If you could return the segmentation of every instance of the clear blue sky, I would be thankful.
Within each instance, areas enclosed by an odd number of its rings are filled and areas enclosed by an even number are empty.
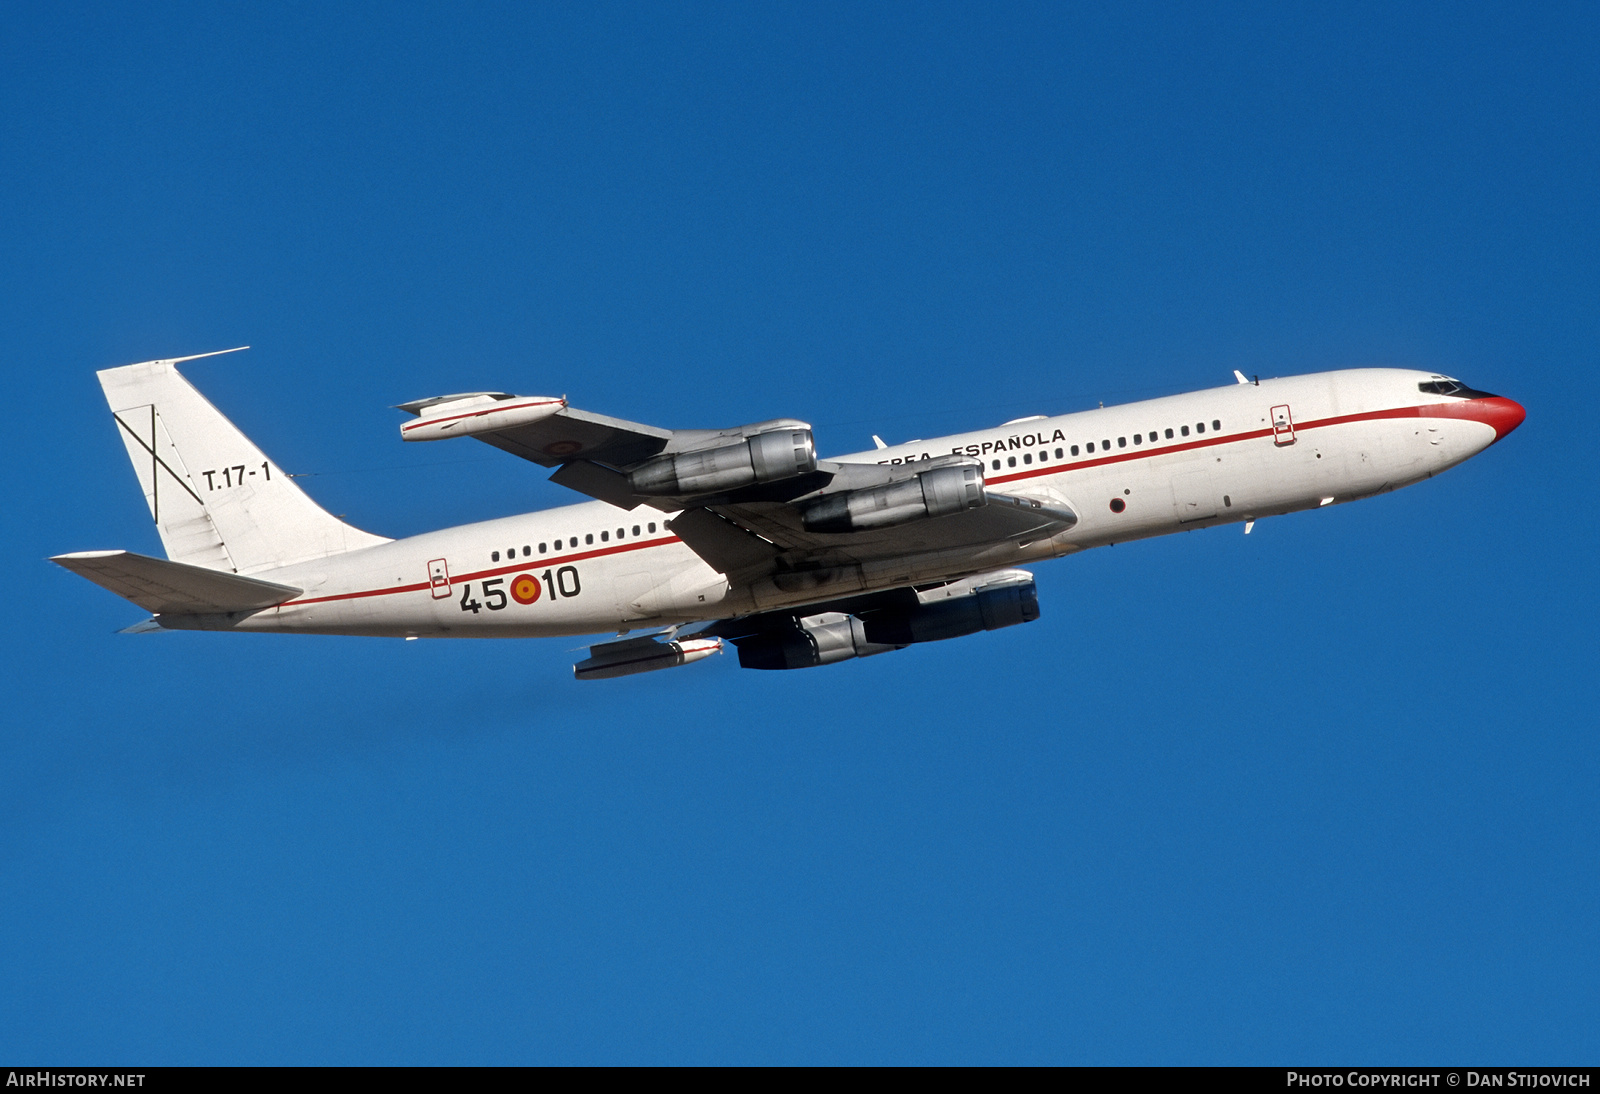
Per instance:
[[[12,4],[0,29],[0,344],[12,424],[0,540],[14,580],[0,651],[0,1060],[15,1062],[1595,1062],[1600,1049],[1600,825],[1595,606],[1600,103],[1595,5],[1396,5],[70,5]],[[332,511],[390,536],[568,502],[537,468],[475,445],[401,446],[394,403],[470,388],[569,393],[576,405],[668,426],[723,426],[782,415],[812,420],[826,452],[1222,384],[1234,368],[1270,376],[1378,363],[1437,369],[1524,403],[1529,420],[1510,439],[1436,481],[1350,506],[1098,551],[1037,567],[1044,617],[1027,626],[804,673],[741,673],[730,658],[607,684],[572,683],[573,641],[451,642],[195,634],[116,636],[140,611],[43,560],[65,550],[160,547],[92,374],[96,368],[245,344],[252,352],[189,366],[194,382]]]

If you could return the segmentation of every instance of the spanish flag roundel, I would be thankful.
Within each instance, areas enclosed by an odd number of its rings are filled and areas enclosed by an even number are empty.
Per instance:
[[[542,590],[540,581],[531,574],[522,574],[513,579],[510,587],[511,597],[520,604],[528,605],[534,603],[540,598]]]

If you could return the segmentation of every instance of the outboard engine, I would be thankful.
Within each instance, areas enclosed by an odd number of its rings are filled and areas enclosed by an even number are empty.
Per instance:
[[[809,532],[844,533],[891,526],[925,518],[946,515],[980,507],[986,504],[981,461],[964,458],[959,462],[921,472],[906,480],[875,487],[823,496],[802,509],[802,523]]]
[[[895,650],[899,646],[873,643],[867,640],[862,621],[854,616],[834,612],[805,617],[793,617],[793,627],[736,640],[741,668],[780,670],[814,667]]]
[[[590,647],[590,657],[573,665],[574,678],[578,680],[607,679],[676,667],[703,659],[722,650],[722,641],[715,637],[688,637],[673,639],[664,635],[647,635],[641,637],[597,645]]]
[[[817,470],[817,460],[812,432],[809,428],[783,428],[758,433],[736,443],[656,457],[629,473],[629,482],[634,494],[649,496],[690,496],[724,492],[751,485],[793,478]]]

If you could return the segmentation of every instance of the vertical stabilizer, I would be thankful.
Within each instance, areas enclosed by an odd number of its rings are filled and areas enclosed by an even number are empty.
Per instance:
[[[247,575],[383,543],[389,541],[347,525],[319,507],[175,369],[179,359],[147,362],[101,371],[97,374],[170,560]]]

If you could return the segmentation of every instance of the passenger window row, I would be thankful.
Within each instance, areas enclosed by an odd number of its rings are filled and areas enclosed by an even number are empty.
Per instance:
[[[553,541],[553,550],[560,551],[565,543],[569,549],[579,547],[579,539],[575,536],[565,540],[558,538]],[[657,527],[655,522],[650,522],[645,527],[645,531],[641,531],[641,525],[633,525],[631,529],[631,537],[637,537],[645,533],[654,534]],[[615,532],[615,538],[619,541],[629,537],[629,529],[618,527]],[[549,553],[551,543],[542,542],[537,545],[538,554],[543,555]],[[598,533],[600,542],[610,542],[612,535],[610,529]],[[533,553],[532,545],[524,545],[520,548],[522,557],[531,557]],[[505,556],[508,561],[516,559],[518,553],[515,547],[505,551]],[[584,544],[589,545],[595,544],[595,533],[589,533],[584,536]],[[491,554],[491,562],[500,562],[502,553],[494,550]]]
[[[1145,443],[1156,444],[1162,439],[1161,430],[1151,430],[1148,435],[1136,433],[1132,437],[1132,444],[1137,447]],[[1167,441],[1190,436],[1192,427],[1184,425],[1179,427],[1164,429],[1164,437]],[[1039,450],[1036,461],[1040,464],[1050,462],[1050,450]],[[1022,465],[1032,465],[1035,461],[1033,452],[1021,454]],[[1096,442],[1088,441],[1082,447],[1087,455],[1097,452]],[[1054,460],[1059,461],[1068,458],[1062,447],[1056,447],[1054,451]],[[1099,443],[1100,451],[1112,451],[1112,440],[1102,439]],[[1129,438],[1124,436],[1116,439],[1116,448],[1123,449],[1128,448]],[[1018,467],[1018,456],[1005,457],[1005,467]],[[1196,434],[1207,433],[1207,423],[1199,422],[1193,428]],[[1221,420],[1213,420],[1210,424],[1211,432],[1221,432]],[[991,462],[991,468],[998,471],[1002,468],[1001,458],[994,458]],[[1070,457],[1079,457],[1080,445],[1070,445]]]

